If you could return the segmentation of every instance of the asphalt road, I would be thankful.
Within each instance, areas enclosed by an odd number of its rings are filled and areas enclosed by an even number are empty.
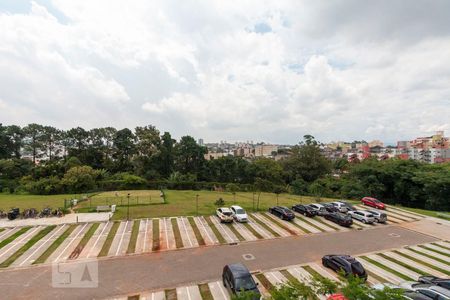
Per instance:
[[[345,232],[319,234],[253,242],[240,244],[188,249],[115,258],[98,261],[99,269],[99,284],[97,288],[52,288],[52,276],[51,266],[41,266],[18,270],[6,270],[0,272],[0,299],[96,299],[129,294],[150,290],[172,287],[220,278],[222,268],[225,264],[240,261],[245,263],[251,271],[264,270],[319,260],[324,254],[343,253],[355,255],[375,251],[415,244],[435,241],[435,238],[396,226],[386,226],[360,231],[353,230]],[[253,254],[254,260],[244,261],[243,254]]]

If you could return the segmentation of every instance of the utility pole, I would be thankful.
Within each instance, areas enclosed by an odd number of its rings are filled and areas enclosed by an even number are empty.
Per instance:
[[[130,201],[129,203],[130,199],[130,193],[128,193],[127,196],[128,203],[127,208],[127,220],[129,220],[129,209]]]
[[[196,198],[196,214],[198,217],[198,200],[199,196],[197,193]]]

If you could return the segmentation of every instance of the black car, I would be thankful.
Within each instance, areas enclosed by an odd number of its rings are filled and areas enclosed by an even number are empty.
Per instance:
[[[224,267],[222,277],[224,287],[226,287],[232,295],[238,295],[243,292],[247,292],[249,291],[254,294],[252,299],[256,300],[261,298],[260,290],[259,292],[257,284],[253,279],[248,269],[244,265],[240,263],[234,264],[229,264]]]
[[[304,215],[308,217],[313,217],[317,215],[317,211],[313,210],[312,208],[307,205],[298,204],[293,206],[292,205],[292,210],[299,213]]]
[[[357,210],[355,207],[348,202],[344,201],[338,201],[342,203],[347,207],[348,211],[351,211],[349,210],[353,211]]]
[[[280,218],[280,219],[289,221],[295,218],[295,214],[290,210],[286,207],[279,206],[276,206],[269,208],[269,213],[270,213]]]
[[[338,212],[333,212],[325,215],[324,214],[325,219],[329,220],[341,226],[348,227],[349,227],[353,224],[352,217],[349,215]]]
[[[336,272],[344,272],[344,276],[348,276],[352,274],[365,280],[367,279],[367,273],[361,263],[351,256],[347,255],[325,255],[322,259],[322,263],[324,267],[330,268]]]
[[[336,212],[340,212],[338,208],[331,203],[323,203],[322,205],[324,206],[327,212],[332,213]]]
[[[427,275],[429,276],[420,276],[418,279],[418,281],[422,283],[433,284],[439,286],[448,290],[450,290],[450,279],[438,278],[438,277]]]

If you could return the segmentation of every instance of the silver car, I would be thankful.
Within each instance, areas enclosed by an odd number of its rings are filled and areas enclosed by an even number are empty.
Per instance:
[[[366,210],[369,212],[373,215],[376,221],[376,222],[381,223],[386,223],[387,221],[387,214],[383,212],[376,210]]]
[[[404,282],[400,284],[400,287],[418,292],[423,295],[430,297],[432,299],[446,300],[450,300],[450,290],[431,284],[427,284],[414,282]]]
[[[351,215],[352,218],[367,224],[372,224],[375,222],[375,218],[374,215],[367,211],[361,210],[358,210],[354,211],[349,211],[348,214]]]

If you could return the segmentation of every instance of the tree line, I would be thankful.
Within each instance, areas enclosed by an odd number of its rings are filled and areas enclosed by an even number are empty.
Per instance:
[[[183,136],[177,142],[168,131],[161,134],[154,126],[135,127],[133,131],[127,128],[118,130],[112,127],[85,129],[80,127],[64,130],[37,124],[30,124],[24,127],[14,125],[4,126],[0,124],[0,191],[16,193],[53,194],[68,192],[85,192],[97,190],[113,190],[131,188],[216,189],[224,188],[231,191],[260,191],[277,193],[290,192],[294,194],[357,199],[364,196],[374,196],[386,202],[421,208],[450,210],[450,164],[428,165],[417,161],[393,159],[379,161],[375,158],[350,163],[344,159],[332,161],[321,155],[320,144],[310,135],[305,135],[302,142],[292,147],[287,158],[277,161],[267,158],[245,159],[241,157],[227,156],[211,160],[204,159],[208,148],[197,144],[192,136]]]

